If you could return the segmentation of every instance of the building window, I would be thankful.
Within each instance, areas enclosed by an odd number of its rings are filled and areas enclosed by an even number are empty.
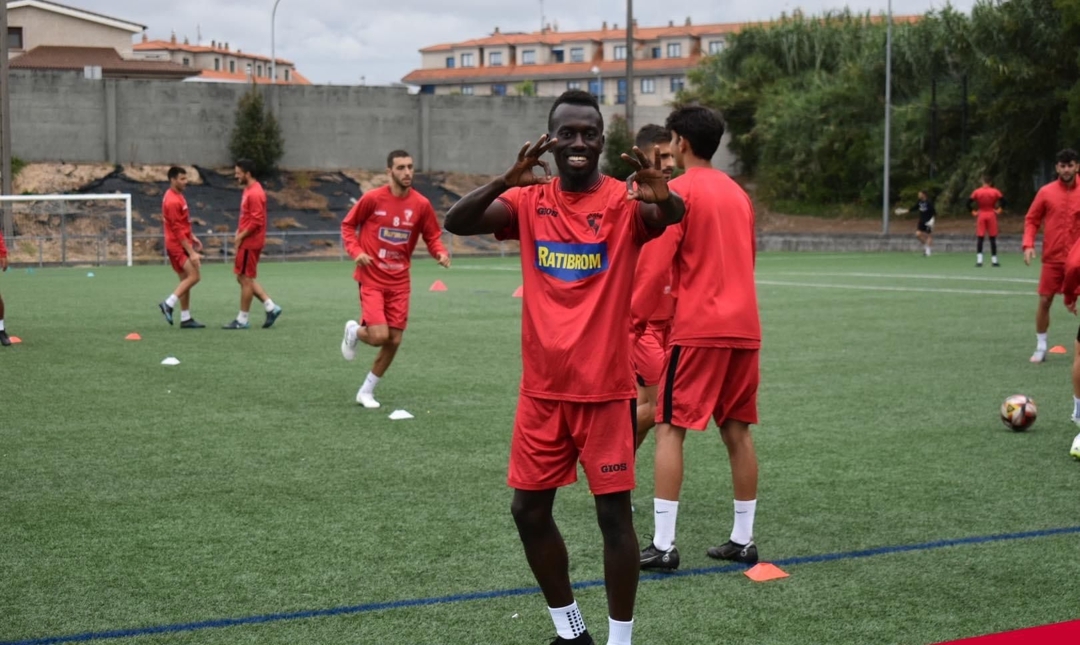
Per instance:
[[[627,54],[626,45],[617,45],[613,47],[614,60],[625,60]]]
[[[236,73],[236,62],[234,61],[229,61],[229,71],[232,75]]]
[[[724,42],[719,40],[714,41],[710,41],[708,45],[708,50],[709,54],[718,54],[723,50]]]
[[[571,62],[575,63],[579,63],[584,62],[584,47],[574,47],[570,49],[570,54]]]
[[[502,52],[496,51],[498,52],[491,52],[489,55],[489,66],[502,66],[503,64]]]
[[[461,67],[474,67],[474,53],[462,53],[461,56]]]
[[[253,68],[251,63],[246,63],[245,66],[245,72],[246,76],[250,78],[252,75]]]
[[[214,61],[214,71],[220,71],[221,66],[221,62],[219,58],[215,58]]]
[[[651,48],[651,58],[656,59],[661,58],[661,47],[656,46]]]
[[[452,56],[448,57],[446,57],[446,68],[454,68],[455,66],[455,58]]]
[[[681,49],[681,43],[669,43],[667,46],[667,58],[682,58]]]
[[[257,76],[262,77],[263,75],[263,68],[261,64],[257,64]]]
[[[435,85],[421,85],[420,94],[433,95],[435,94]]]
[[[8,27],[7,44],[8,49],[22,50],[24,48],[23,35],[23,27]]]
[[[507,86],[504,84],[492,84],[492,95],[497,96],[506,96],[507,92]]]
[[[284,72],[284,79],[287,83],[291,81],[291,74],[289,69],[285,69]]]
[[[589,93],[596,97],[601,104],[605,103],[604,102],[604,97],[602,91],[602,80],[589,80]]]
[[[522,63],[527,65],[532,64],[536,64],[536,50],[524,50],[522,53]]]
[[[568,81],[566,87],[567,90],[580,90],[582,86],[581,85],[581,81],[575,81]]]
[[[464,95],[470,96],[474,95],[474,87],[471,85],[463,85],[460,92]]]
[[[186,67],[190,67],[190,59],[186,57],[185,56],[182,60],[182,65]]]
[[[627,99],[627,84],[625,78],[619,78],[617,85],[617,93],[616,100],[617,104],[625,104]]]
[[[655,78],[642,78],[640,83],[641,93],[644,94],[654,94],[656,90],[655,85]]]
[[[670,89],[671,93],[678,93],[684,89],[685,81],[684,77],[671,77],[670,82]]]
[[[564,63],[564,50],[560,49],[552,50],[552,63]]]

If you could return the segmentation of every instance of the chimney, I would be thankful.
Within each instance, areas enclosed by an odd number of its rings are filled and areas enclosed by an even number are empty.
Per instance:
[[[225,51],[229,51],[229,46],[228,42],[225,42],[224,47]]]
[[[211,45],[211,49],[216,49],[217,47],[216,41],[212,40]]]
[[[146,32],[144,31],[142,35],[142,41],[143,43],[147,43],[148,41],[148,36]]]
[[[637,29],[638,25],[638,21],[637,18],[634,18],[632,22],[633,28],[636,29]]]
[[[183,44],[185,45],[189,45],[189,39],[186,37],[185,36]]]
[[[494,29],[494,31],[493,35],[497,35],[500,34],[500,29],[497,25]]]
[[[172,32],[171,35],[170,41],[172,44],[176,44],[177,41],[175,32]]]
[[[603,21],[602,26],[602,31],[604,31],[606,32],[608,28],[608,24],[607,21]]]
[[[553,31],[557,33],[559,30],[559,28],[557,20],[553,22]]]
[[[689,16],[686,18],[685,25],[685,26],[689,27],[692,26],[692,22],[690,17]]]
[[[618,30],[618,26],[617,23],[613,23],[612,28],[612,29],[616,31]]]
[[[669,27],[674,27],[674,22],[673,20],[669,20]]]

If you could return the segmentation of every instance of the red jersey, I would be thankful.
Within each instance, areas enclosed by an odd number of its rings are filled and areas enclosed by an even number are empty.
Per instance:
[[[667,228],[659,238],[646,244],[642,249],[636,267],[631,305],[632,326],[640,334],[648,323],[663,324],[669,322],[674,315],[675,309],[672,268],[675,251],[681,241],[681,228],[675,225]]]
[[[670,182],[670,187],[681,196],[686,204],[686,215],[680,224],[681,240],[675,260],[675,269],[678,299],[670,341],[672,345],[750,349],[760,348],[761,332],[754,277],[756,251],[754,210],[749,196],[724,172],[708,168],[689,168],[686,173]]]
[[[254,181],[244,189],[241,202],[240,217],[237,230],[246,230],[250,232],[242,241],[241,248],[250,249],[262,249],[265,243],[267,224],[267,198],[264,190],[260,183]]]
[[[1034,248],[1036,235],[1041,225],[1045,224],[1043,235],[1043,263],[1063,263],[1074,244],[1080,237],[1080,193],[1077,189],[1077,180],[1068,185],[1058,179],[1042,187],[1037,194],[1025,218],[1025,227],[1022,248]]]
[[[4,232],[0,231],[0,258],[7,257],[8,253],[5,243],[3,233]]]
[[[495,236],[499,239],[520,239],[523,280],[522,351],[523,364],[521,393],[536,398],[589,403],[637,398],[630,353],[630,306],[633,278],[641,245],[662,231],[646,227],[636,201],[627,201],[625,183],[604,175],[592,189],[581,193],[561,191],[558,177],[549,184],[510,189],[499,197],[511,213],[511,224]]]
[[[163,201],[162,214],[166,248],[179,252],[183,252],[182,240],[193,241],[193,237],[188,206],[186,200],[182,194],[170,188],[166,191]]]
[[[972,193],[970,199],[976,203],[978,216],[986,216],[995,214],[995,207],[1003,195],[1000,191],[992,187],[985,186],[977,189]]]
[[[405,197],[395,197],[388,185],[366,192],[350,211],[342,223],[341,229],[346,251],[352,259],[363,251],[373,258],[373,262],[365,267],[357,266],[353,278],[361,284],[392,289],[409,289],[411,257],[421,235],[432,258],[447,252],[441,241],[441,229],[429,200],[415,190],[409,190]]]

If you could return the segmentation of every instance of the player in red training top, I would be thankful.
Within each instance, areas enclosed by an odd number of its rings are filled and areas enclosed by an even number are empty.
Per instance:
[[[673,245],[677,244],[679,227],[667,227],[661,237],[645,245],[640,253],[634,278],[634,289],[631,301],[632,323],[632,361],[637,381],[637,447],[641,444],[654,425],[657,391],[664,364],[669,326],[674,313],[675,301],[671,288]],[[659,151],[660,169],[669,181],[676,166],[671,150],[671,135],[667,129],[658,125],[651,124],[641,127],[634,142],[648,159],[654,156],[654,148]]]
[[[976,267],[981,267],[983,263],[984,238],[988,235],[990,240],[992,260],[992,266],[1000,267],[996,250],[996,238],[998,234],[998,225],[997,216],[1001,211],[1003,203],[1003,194],[991,185],[991,178],[987,175],[982,176],[982,186],[971,193],[968,205],[976,219],[977,249],[977,258]]]
[[[757,562],[757,548],[752,539],[757,493],[758,465],[749,426],[758,422],[757,403],[761,333],[754,277],[756,251],[754,210],[748,195],[726,174],[713,168],[710,161],[718,148],[725,128],[719,113],[704,107],[694,106],[677,109],[666,119],[677,164],[687,172],[670,183],[686,201],[687,215],[679,225],[680,237],[674,261],[678,299],[664,374],[659,388],[655,456],[654,540],[639,554],[642,569],[676,570],[680,562],[675,543],[675,527],[683,474],[683,445],[687,429],[705,431],[711,417],[719,427],[731,464],[734,493],[734,525],[729,542],[707,550],[710,557],[748,563]]]
[[[365,193],[350,211],[340,226],[346,251],[356,264],[354,279],[358,282],[362,315],[361,321],[350,320],[346,324],[341,350],[345,359],[351,361],[355,358],[357,340],[380,349],[372,368],[357,394],[356,401],[370,410],[381,406],[374,398],[374,389],[392,362],[401,343],[407,321],[411,286],[409,269],[412,255],[419,237],[423,237],[429,253],[444,267],[450,267],[450,256],[440,240],[441,232],[435,213],[428,199],[411,188],[414,173],[412,156],[402,150],[395,150],[386,158],[390,184]]]
[[[170,187],[166,192],[163,201],[162,214],[166,253],[173,269],[180,278],[180,283],[176,290],[166,299],[159,303],[159,308],[167,321],[171,326],[174,320],[173,313],[177,303],[181,305],[181,328],[186,329],[204,328],[206,326],[193,319],[190,312],[190,291],[201,279],[200,273],[202,244],[192,233],[188,204],[182,195],[188,184],[186,169],[174,166],[167,171]]]
[[[11,341],[6,331],[4,320],[5,311],[3,299],[0,295],[0,346],[11,346]],[[8,254],[4,239],[3,232],[0,230],[0,271],[6,272],[8,267]]]
[[[1055,293],[1070,294],[1063,287],[1066,257],[1076,241],[1080,238],[1080,193],[1077,189],[1076,175],[1080,168],[1078,152],[1069,148],[1059,151],[1056,157],[1056,170],[1059,178],[1040,189],[1026,215],[1023,248],[1025,264],[1029,264],[1035,256],[1035,239],[1040,227],[1044,227],[1042,250],[1042,264],[1038,288],[1039,300],[1036,316],[1037,348],[1029,360],[1037,363],[1045,361],[1047,354],[1047,334],[1050,323],[1050,311]]]
[[[508,483],[515,490],[511,509],[530,567],[544,595],[558,633],[554,643],[582,645],[593,644],[572,593],[566,547],[552,514],[556,490],[575,481],[580,460],[593,493],[604,544],[605,579],[609,614],[609,644],[630,645],[638,576],[636,535],[633,528],[630,493],[634,485],[635,390],[628,334],[632,281],[640,247],[685,213],[682,198],[668,190],[664,176],[635,148],[636,159],[623,155],[636,168],[637,187],[600,174],[598,164],[604,145],[604,124],[596,99],[585,91],[569,90],[555,100],[548,118],[549,133],[522,147],[516,162],[505,174],[462,198],[447,214],[446,230],[459,235],[494,233],[500,239],[520,239],[523,276],[522,351],[523,372],[511,447]],[[551,180],[549,166],[540,158],[549,150],[554,156],[559,176]]]
[[[241,158],[234,166],[234,177],[244,189],[241,201],[240,217],[234,243],[235,253],[234,272],[241,287],[240,308],[237,317],[222,328],[233,330],[250,328],[249,313],[253,297],[262,301],[266,314],[262,328],[270,328],[282,313],[282,308],[276,305],[256,280],[258,263],[265,244],[267,221],[267,199],[263,186],[252,177],[256,167],[253,161]]]

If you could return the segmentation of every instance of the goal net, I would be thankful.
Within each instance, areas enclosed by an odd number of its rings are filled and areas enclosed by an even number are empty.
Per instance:
[[[131,267],[134,260],[160,260],[161,252],[154,236],[133,237],[133,216],[131,194],[68,194],[62,195],[34,195],[0,196],[0,213],[12,218],[14,235],[6,240],[11,263],[48,266],[124,264]]]

